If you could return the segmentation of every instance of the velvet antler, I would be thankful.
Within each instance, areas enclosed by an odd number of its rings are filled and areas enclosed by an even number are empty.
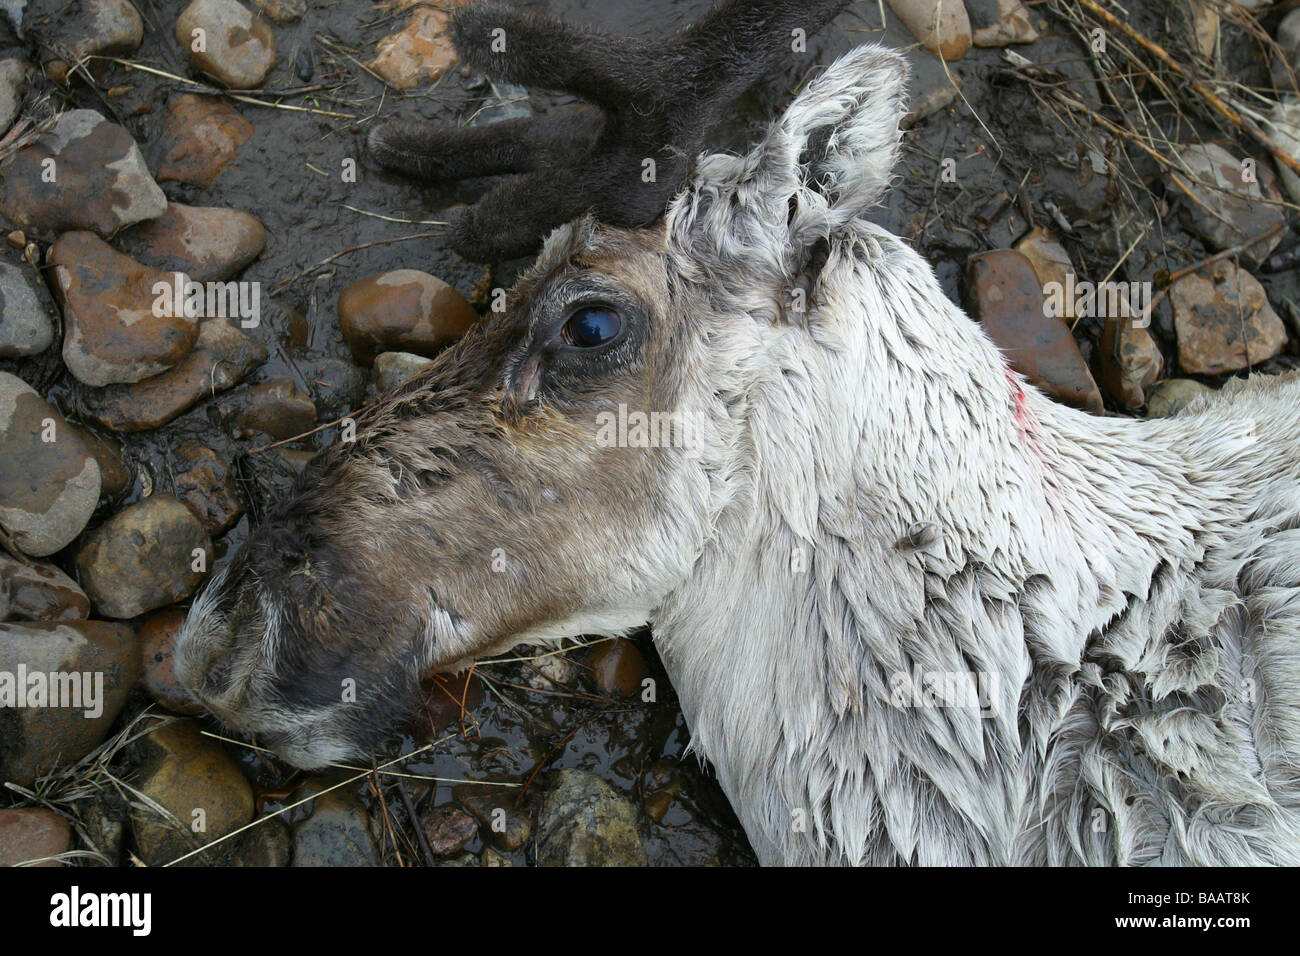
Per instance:
[[[452,214],[450,244],[467,259],[488,262],[532,254],[549,230],[590,210],[606,224],[641,227],[655,220],[689,175],[707,130],[729,103],[791,53],[796,29],[810,37],[849,4],[848,0],[725,0],[693,25],[668,36],[649,39],[611,35],[590,27],[519,11],[503,3],[481,2],[460,9],[453,18],[452,38],[465,64],[504,81],[578,94],[594,106],[544,118],[505,121],[484,127],[452,128],[420,120],[390,120],[375,127],[368,138],[371,151],[384,166],[424,179],[445,180],[501,175],[506,177],[473,205]]]

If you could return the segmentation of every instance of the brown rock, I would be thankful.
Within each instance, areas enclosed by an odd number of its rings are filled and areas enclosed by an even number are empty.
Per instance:
[[[0,214],[30,238],[52,241],[59,233],[71,230],[91,230],[107,238],[125,226],[160,215],[166,209],[167,199],[151,176],[130,133],[91,110],[74,110],[61,114],[53,127],[31,145],[15,153],[0,169]]]
[[[198,319],[157,307],[156,283],[171,284],[174,277],[143,265],[117,251],[90,232],[73,232],[62,235],[49,252],[49,261],[54,267],[52,284],[67,325],[62,353],[69,370],[81,381],[93,386],[135,382],[168,370],[187,354],[198,338]]]
[[[156,702],[168,710],[178,714],[197,715],[205,712],[204,708],[177,679],[174,672],[173,657],[175,641],[187,614],[183,609],[167,608],[150,615],[138,629],[140,645],[142,676],[141,681],[145,689]]]
[[[1046,314],[1044,293],[1030,261],[1016,250],[995,250],[971,256],[968,262],[967,290],[970,311],[976,316],[1012,366],[1034,384],[1059,401],[1098,414],[1103,410],[1101,394],[1070,331],[1060,320]]]
[[[306,8],[306,0],[251,0],[259,11],[273,21],[280,24],[296,22],[304,15]]]
[[[460,292],[433,276],[416,270],[403,269],[377,274],[352,283],[340,295],[338,307],[340,323],[345,338],[356,359],[364,365],[372,364],[377,353],[383,351],[402,351],[430,357],[461,337],[478,319],[477,313]]]
[[[142,41],[144,25],[140,16],[128,0],[83,0],[62,7],[49,24],[42,26],[47,35],[60,37],[60,49],[66,52],[74,63],[88,56],[128,57],[138,49]],[[58,82],[65,82],[70,63],[60,60],[50,60],[44,64],[45,71]],[[91,61],[87,67],[97,75],[105,73],[109,64]]]
[[[1179,362],[1186,373],[1214,375],[1254,366],[1280,353],[1286,342],[1286,328],[1269,303],[1262,287],[1255,278],[1226,260],[1220,260],[1193,274],[1180,278],[1169,287],[1169,294],[1178,341]]]
[[[236,0],[193,0],[177,20],[174,33],[177,43],[188,52],[195,67],[232,89],[251,89],[261,85],[276,62],[274,38],[269,26]]]
[[[480,823],[484,839],[500,850],[507,852],[518,850],[532,836],[533,827],[531,811],[524,807],[517,807],[515,801],[516,789],[481,783],[464,783],[453,787],[453,797],[462,806]]]
[[[210,536],[216,537],[231,529],[245,512],[243,497],[227,465],[210,449],[188,441],[177,449],[177,469],[175,474],[174,493],[201,521]]]
[[[72,826],[67,819],[49,810],[41,808],[20,808],[16,809],[0,809],[0,867],[14,867],[27,861],[40,859],[47,861],[31,865],[43,867],[58,867],[60,863],[48,859],[72,849]]]
[[[88,428],[69,422],[69,427],[81,438],[98,464],[101,477],[100,502],[111,501],[122,495],[131,483],[132,474],[126,463],[121,444],[113,439],[100,436]]]
[[[86,619],[90,612],[90,602],[79,586],[53,564],[34,561],[30,564],[24,564],[4,554],[0,554],[0,620],[65,621]]]
[[[1015,249],[1028,259],[1046,296],[1053,315],[1059,317],[1072,327],[1076,319],[1074,298],[1067,293],[1074,287],[1070,276],[1074,276],[1073,283],[1077,283],[1078,278],[1068,253],[1051,231],[1042,227],[1035,227],[1016,244]]]
[[[895,15],[905,24],[913,35],[926,49],[948,61],[958,60],[967,52],[972,42],[971,25],[964,3],[957,0],[888,0],[888,5]]]
[[[213,318],[202,321],[195,349],[170,371],[131,385],[112,386],[81,396],[81,405],[85,412],[101,424],[120,432],[134,432],[156,428],[180,415],[201,399],[225,392],[266,361],[267,351],[227,319]]]
[[[477,834],[479,825],[473,816],[453,804],[445,804],[433,808],[423,818],[421,825],[431,851],[437,857],[451,856],[461,851]]]
[[[279,377],[251,387],[240,399],[238,410],[234,413],[234,423],[240,429],[263,432],[278,440],[289,439],[311,430],[316,424],[316,408],[310,397],[301,391],[291,378]]]
[[[601,690],[623,697],[634,696],[642,690],[641,683],[649,673],[644,657],[633,642],[624,638],[599,643],[592,654],[591,665],[595,679]]]
[[[458,61],[459,57],[448,33],[449,15],[445,10],[429,7],[417,7],[403,29],[380,40],[376,47],[376,56],[368,66],[398,89],[411,89],[422,83],[436,80]]]
[[[162,158],[158,172],[158,181],[178,181],[208,189],[236,158],[238,149],[251,138],[254,129],[230,104],[212,97],[184,94],[168,102],[164,128],[160,141]]]
[[[1040,35],[1033,22],[1033,18],[1028,8],[1019,0],[967,0],[967,10],[974,27],[972,38],[976,47],[1002,47],[1015,44],[1027,44],[1037,41]]]
[[[1133,322],[1122,319],[1108,319],[1105,324],[1100,344],[1101,386],[1116,403],[1129,410],[1140,408],[1146,401],[1145,391],[1159,378],[1163,368],[1163,358],[1158,345],[1146,327],[1136,327]]]
[[[130,230],[122,236],[123,247],[138,261],[169,273],[181,272],[198,282],[221,281],[232,278],[261,254],[266,242],[266,230],[256,218],[238,210],[212,207],[193,207],[173,202],[161,216]]]

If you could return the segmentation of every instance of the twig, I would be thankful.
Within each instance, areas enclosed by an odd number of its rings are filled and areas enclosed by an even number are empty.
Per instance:
[[[442,233],[425,232],[404,236],[378,240],[347,248],[331,255],[305,270],[274,284],[267,294],[273,296],[303,277],[346,255],[376,246],[419,239],[436,238],[442,238]]]

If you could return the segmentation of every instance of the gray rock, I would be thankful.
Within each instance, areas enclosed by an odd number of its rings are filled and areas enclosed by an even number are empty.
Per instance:
[[[342,788],[321,795],[314,800],[312,814],[293,829],[293,867],[339,866],[350,867],[379,866],[380,860],[365,808],[355,795]],[[295,795],[296,800],[310,794],[308,790]]]
[[[250,89],[262,83],[276,62],[274,38],[269,26],[236,0],[193,0],[176,21],[175,39],[189,54],[194,66],[232,89]],[[204,50],[194,50],[193,36],[196,29],[204,30]]]
[[[1190,192],[1183,206],[1183,214],[1190,228],[1217,250],[1233,247],[1253,236],[1263,235],[1285,221],[1284,212],[1277,206],[1259,201],[1275,191],[1276,179],[1270,169],[1261,165],[1256,167],[1255,182],[1244,181],[1242,160],[1216,144],[1195,144],[1183,148],[1181,155],[1192,175],[1180,174],[1171,180],[1173,189],[1180,194]],[[1241,259],[1248,268],[1255,268],[1281,242],[1283,231],[1279,230],[1270,238],[1256,242],[1241,252]]]
[[[0,59],[0,135],[6,133],[18,115],[26,82],[27,64],[19,58]]]
[[[1170,379],[1157,383],[1149,392],[1147,398],[1147,418],[1164,418],[1173,416],[1200,396],[1212,394],[1213,390],[1197,381],[1189,379]]]
[[[42,284],[38,284],[29,271],[9,263],[0,262],[0,358],[10,358],[40,354],[52,344],[54,336],[52,301]]]
[[[618,794],[605,782],[590,772],[578,770],[563,770],[554,775],[539,816],[536,841],[537,862],[544,866],[646,866],[647,856],[636,829],[636,812],[632,803]]]
[[[1290,97],[1276,105],[1270,114],[1266,130],[1278,145],[1294,158],[1300,161],[1300,98]],[[1293,202],[1300,203],[1300,175],[1274,157],[1283,185]]]
[[[72,827],[68,820],[50,810],[42,808],[21,808],[17,809],[0,809],[0,866],[12,867],[31,860],[46,860],[33,866],[58,867],[59,862],[47,859],[72,849]]]
[[[0,371],[0,524],[21,551],[36,558],[54,553],[72,541],[87,524],[98,500],[101,482],[98,464],[84,443],[59,413],[19,378]]]
[[[375,357],[374,364],[376,385],[380,391],[387,392],[418,374],[430,365],[433,360],[426,357],[405,352],[384,352]]]

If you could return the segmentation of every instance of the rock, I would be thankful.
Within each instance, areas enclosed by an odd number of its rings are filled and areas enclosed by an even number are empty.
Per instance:
[[[1103,410],[1101,394],[1070,331],[1059,319],[1045,314],[1045,295],[1029,259],[1015,250],[995,250],[970,256],[968,263],[967,289],[968,307],[1015,369],[1058,401],[1098,414]]]
[[[0,620],[62,621],[85,620],[90,614],[90,602],[80,587],[58,568],[51,564],[40,562],[24,564],[4,554],[0,554]]]
[[[83,0],[60,10],[51,23],[42,28],[59,38],[61,52],[66,52],[71,60],[53,59],[44,64],[45,71],[58,82],[65,83],[70,66],[88,56],[128,57],[138,49],[143,39],[144,25],[140,16],[128,0]],[[91,62],[88,69],[97,74],[105,72],[106,64]]]
[[[235,161],[239,148],[251,138],[254,129],[230,104],[212,97],[184,94],[169,101],[160,142],[159,182],[172,181],[187,183],[205,189],[211,188],[223,171]]]
[[[1146,401],[1145,392],[1159,377],[1163,368],[1163,357],[1158,345],[1148,329],[1134,325],[1132,321],[1108,319],[1105,323],[1099,347],[1102,389],[1120,406],[1128,410],[1140,408]]]
[[[47,859],[69,851],[72,847],[73,830],[70,822],[58,814],[43,808],[19,808],[15,809],[0,809],[0,867],[14,867],[32,860],[45,860],[45,862],[30,865],[45,867],[57,867],[61,865],[58,861]]]
[[[295,22],[303,16],[306,10],[306,0],[252,0],[254,6],[258,8],[260,12],[276,23],[282,24]]]
[[[432,275],[414,270],[402,269],[373,275],[350,284],[340,295],[338,306],[340,324],[346,341],[357,360],[364,365],[371,365],[377,353],[384,351],[404,351],[430,357],[458,339],[478,320],[478,315],[468,301],[453,288]]]
[[[69,427],[82,439],[99,466],[101,478],[100,502],[111,501],[121,496],[131,483],[132,474],[126,463],[120,443],[108,438],[103,437],[84,427],[69,422]]]
[[[241,211],[215,207],[195,207],[173,202],[162,216],[135,227],[122,236],[122,245],[137,261],[170,273],[180,272],[199,282],[230,280],[261,254],[266,244],[266,231],[257,219]]]
[[[576,665],[563,654],[546,654],[530,662],[525,678],[526,683],[531,687],[547,692],[567,687],[574,681]]]
[[[1213,394],[1213,390],[1199,382],[1188,379],[1167,379],[1154,386],[1147,394],[1147,418],[1166,418],[1174,415],[1200,396]]]
[[[67,326],[62,350],[66,366],[80,381],[95,386],[136,382],[162,373],[178,363],[195,344],[199,330],[198,318],[185,314],[185,309],[172,309],[169,302],[160,308],[156,284],[172,287],[174,276],[141,264],[120,253],[90,232],[65,232],[50,250],[48,260],[54,266],[52,283]]]
[[[966,0],[966,7],[973,27],[972,40],[975,47],[1002,47],[1015,44],[1027,44],[1037,41],[1040,35],[1034,24],[1030,10],[1019,0]]]
[[[292,856],[293,844],[288,826],[278,818],[272,817],[258,822],[256,826],[233,840],[236,844],[226,865],[242,867],[288,867]]]
[[[29,271],[12,264],[0,261],[0,358],[12,358],[39,354],[47,349],[54,340],[53,304],[43,282],[38,282]]]
[[[1036,226],[1016,244],[1015,249],[1028,259],[1049,303],[1052,313],[1072,327],[1076,319],[1074,297],[1067,295],[1067,290],[1073,288],[1078,279],[1068,253],[1050,230]]]
[[[475,867],[479,865],[477,858],[473,854],[466,852],[462,853],[454,857],[435,863],[435,866],[444,867]]]
[[[647,856],[636,829],[636,812],[634,806],[593,773],[580,770],[562,770],[553,775],[552,784],[543,802],[537,827],[536,850],[537,864],[545,866],[647,866]]]
[[[1283,209],[1260,201],[1266,198],[1265,190],[1274,179],[1270,169],[1263,166],[1255,167],[1255,181],[1247,182],[1243,179],[1243,163],[1216,144],[1196,144],[1183,148],[1181,157],[1192,174],[1190,179],[1184,174],[1173,175],[1173,185],[1188,196],[1182,208],[1189,227],[1216,250],[1233,247],[1254,236],[1261,236],[1285,222]],[[1239,254],[1246,268],[1255,268],[1275,248],[1282,238],[1283,230],[1279,229],[1270,237],[1254,243]]]
[[[180,608],[166,608],[150,615],[137,630],[140,645],[142,684],[151,697],[164,708],[177,714],[196,715],[205,713],[205,709],[177,679],[174,672],[173,657],[175,641],[187,613]]]
[[[175,821],[138,801],[129,816],[140,857],[148,866],[164,865],[237,830],[252,821],[254,810],[253,791],[240,769],[215,740],[203,736],[194,721],[174,720],[162,721],[141,740],[138,790],[173,816]],[[207,854],[201,854],[185,862],[202,863]]]
[[[68,425],[62,415],[17,377],[0,371],[0,526],[10,535],[14,545],[30,556],[41,557],[62,549],[79,534],[89,520],[99,498],[101,484],[98,465],[84,443]]]
[[[105,861],[83,861],[81,865],[97,865],[116,866],[120,864],[129,815],[129,807],[124,799],[114,792],[106,789],[101,791],[85,805],[81,813],[82,826],[85,833],[89,850],[103,854]]]
[[[417,6],[412,11],[411,18],[403,29],[380,40],[376,47],[376,55],[368,67],[398,89],[411,89],[422,83],[435,81],[460,59],[448,33],[449,15],[445,10],[426,6]]]
[[[19,114],[26,85],[27,63],[17,58],[0,59],[0,136],[7,132]]]
[[[480,858],[480,866],[485,867],[512,867],[513,863],[506,857],[502,855],[491,847],[485,847]]]
[[[274,38],[270,28],[264,22],[236,0],[193,0],[177,20],[174,33],[177,43],[189,53],[193,66],[232,89],[252,89],[262,84],[276,62]]]
[[[125,508],[88,535],[75,558],[78,576],[96,611],[105,616],[124,620],[189,597],[202,580],[213,559],[212,544],[198,519],[180,501],[169,495],[156,495]]]
[[[1178,343],[1179,362],[1185,373],[1215,375],[1255,366],[1279,354],[1286,343],[1286,328],[1268,301],[1262,286],[1253,276],[1226,260],[1220,260],[1195,273],[1180,278],[1170,286],[1169,291]]]
[[[17,676],[22,666],[27,678],[25,705],[21,707],[6,704],[0,707],[0,781],[11,781],[30,788],[38,777],[82,759],[104,740],[139,675],[138,642],[129,626],[96,621],[65,622],[0,623],[0,672]],[[34,695],[36,675],[42,675],[49,691],[43,707]],[[51,674],[57,675],[58,688],[48,686]],[[63,706],[47,706],[55,698]]]
[[[219,536],[232,528],[245,512],[242,495],[227,465],[210,449],[193,442],[187,442],[178,448],[173,492],[200,520],[211,537]]]
[[[28,237],[50,242],[64,231],[89,230],[107,238],[126,226],[161,215],[168,201],[152,177],[130,133],[92,110],[81,109],[62,113],[52,128],[16,154],[0,170],[0,212],[14,228],[22,229]]]
[[[318,416],[324,415],[330,418],[338,418],[359,408],[364,402],[367,379],[366,373],[352,361],[309,352],[293,356],[293,367],[311,389]]]
[[[640,651],[633,642],[623,637],[599,643],[592,654],[590,663],[596,683],[602,691],[622,697],[638,695],[642,688],[641,681],[649,675],[648,667]]]
[[[444,804],[434,808],[424,815],[421,826],[432,853],[438,857],[450,857],[460,852],[477,834],[479,825],[475,819],[463,809],[451,804]]]
[[[1287,13],[1279,23],[1276,33],[1276,40],[1294,71],[1300,72],[1300,8],[1296,8]]]
[[[293,832],[293,867],[379,866],[380,860],[365,808],[355,795],[341,788],[320,795],[314,799],[311,815],[296,826]],[[304,792],[296,793],[294,799],[301,799],[314,789],[309,785]]]
[[[1217,9],[1210,0],[1189,0],[1189,13],[1192,38],[1198,52],[1207,59],[1213,60],[1219,28],[1219,17]]]
[[[292,438],[310,430],[316,426],[316,409],[309,396],[302,392],[291,378],[277,377],[252,387],[241,396],[232,420],[237,427],[246,431],[260,431],[278,440]]]
[[[82,409],[102,425],[120,432],[133,432],[156,428],[180,415],[204,397],[213,397],[230,389],[267,360],[267,351],[226,318],[210,318],[202,321],[195,348],[170,371],[134,384],[113,386],[80,396]]]
[[[388,391],[407,381],[432,364],[431,359],[408,352],[383,352],[374,357],[374,366],[377,388],[382,392]]]
[[[888,0],[889,8],[907,27],[912,34],[926,49],[948,61],[958,60],[967,52],[972,42],[971,24],[964,3],[947,0]]]
[[[466,783],[456,785],[453,789],[453,798],[471,814],[480,825],[484,839],[500,850],[510,852],[520,849],[533,833],[533,824],[529,813],[515,807],[514,788],[496,787],[483,784]]]
[[[1300,98],[1292,97],[1277,104],[1271,112],[1264,129],[1276,143],[1292,157],[1300,161]],[[1284,187],[1293,202],[1300,203],[1300,176],[1284,163],[1273,157]]]

